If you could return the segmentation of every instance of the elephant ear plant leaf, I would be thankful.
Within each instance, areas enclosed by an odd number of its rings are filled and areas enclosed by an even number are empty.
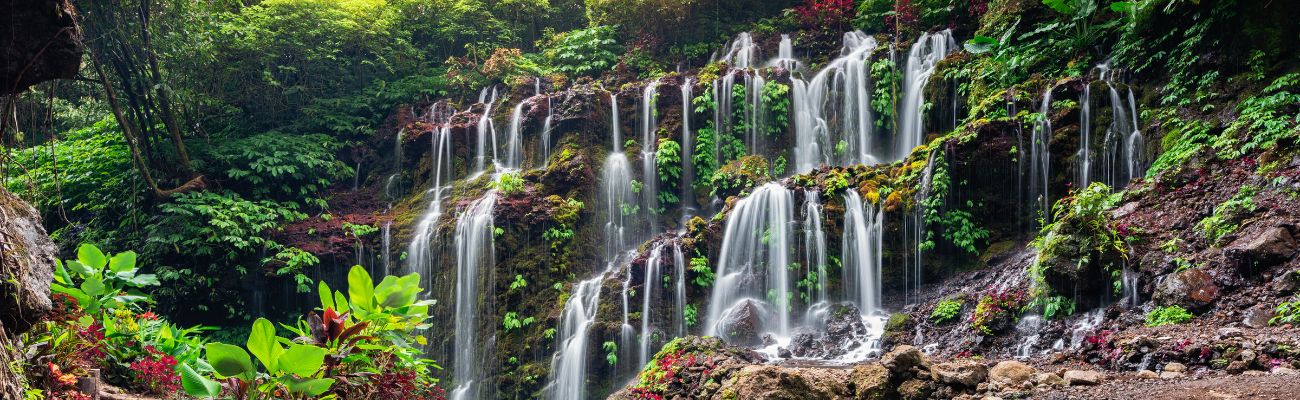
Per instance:
[[[149,286],[156,286],[160,283],[154,274],[138,274],[137,255],[133,252],[124,252],[108,256],[92,244],[83,244],[78,248],[76,260],[57,261],[51,291],[71,296],[87,313],[95,314],[103,310],[116,310],[123,307],[133,310],[138,310],[137,303],[150,301],[140,290]]]

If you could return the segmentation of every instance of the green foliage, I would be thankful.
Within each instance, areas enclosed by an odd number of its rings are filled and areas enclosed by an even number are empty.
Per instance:
[[[991,335],[997,332],[997,328],[1005,327],[1004,321],[1017,319],[1016,313],[1021,309],[1027,295],[1022,291],[1011,290],[1007,291],[997,291],[984,294],[980,299],[971,317],[971,327],[978,332],[985,335]]]
[[[515,312],[507,312],[503,318],[502,324],[505,331],[508,332],[515,329],[521,329],[530,325],[535,321],[534,317],[519,318],[519,315]]]
[[[519,172],[507,172],[501,174],[493,185],[502,195],[507,196],[514,194],[523,192],[524,186],[524,182]]]
[[[354,171],[333,155],[343,147],[331,137],[323,134],[295,135],[271,132],[231,141],[225,141],[211,150],[211,156],[216,174],[231,182],[229,186],[243,189],[250,198],[294,201],[305,200],[323,207],[324,201],[316,197],[333,183],[352,176]]]
[[[872,109],[875,113],[875,122],[878,129],[892,129],[892,122],[894,118],[895,95],[898,89],[897,87],[902,78],[891,58],[882,58],[871,63],[870,72],[873,85],[873,92],[871,100]]]
[[[595,26],[588,28],[575,30],[557,34],[548,39],[546,45],[542,51],[548,61],[557,71],[573,76],[593,75],[606,71],[614,66],[622,49],[615,39],[615,28],[611,26]]]
[[[921,202],[923,219],[927,227],[925,239],[918,247],[922,250],[932,250],[935,246],[934,239],[935,235],[934,227],[940,227],[942,238],[971,254],[979,254],[978,244],[989,237],[989,231],[978,224],[970,212],[960,209],[943,210],[952,184],[945,155],[942,150],[934,150],[932,163],[929,193]],[[969,210],[977,207],[973,201],[967,201],[966,206]]]
[[[1257,207],[1253,200],[1261,189],[1252,185],[1242,185],[1233,197],[1215,207],[1213,214],[1201,220],[1197,225],[1198,230],[1212,243],[1216,243],[1224,236],[1236,231],[1240,222],[1245,218],[1256,211]]]
[[[798,288],[800,299],[807,303],[811,304],[812,302],[814,292],[820,290],[823,286],[819,275],[816,270],[810,269],[805,275],[805,276],[796,283],[796,287]],[[792,263],[791,269],[797,270],[799,267],[799,263]]]
[[[1244,99],[1237,107],[1238,117],[1230,123],[1222,134],[1212,142],[1222,159],[1235,159],[1256,151],[1276,148],[1281,140],[1293,144],[1300,138],[1300,121],[1295,118],[1300,109],[1300,73],[1293,72],[1279,77],[1266,87],[1257,95]]]
[[[1275,309],[1275,316],[1269,320],[1269,325],[1294,325],[1300,323],[1300,301],[1296,301],[1281,302]]]
[[[955,319],[960,315],[964,302],[960,299],[946,299],[939,302],[934,308],[929,318],[936,324],[941,324]]]
[[[1063,318],[1074,314],[1077,305],[1072,299],[1064,296],[1057,295],[1055,296],[1045,296],[1036,297],[1026,308],[1040,308],[1044,319],[1049,319]]]
[[[115,310],[122,307],[135,308],[137,303],[151,301],[140,290],[149,286],[156,286],[160,283],[154,274],[139,274],[139,269],[136,264],[137,254],[131,251],[107,256],[92,244],[83,244],[77,250],[77,259],[64,262],[56,262],[54,281],[50,286],[51,292],[65,294],[75,299],[80,307],[90,314],[98,313],[102,310]]]
[[[696,276],[691,281],[698,286],[706,288],[712,285],[715,279],[715,274],[709,263],[709,258],[701,256],[691,258],[689,267],[690,271]]]
[[[661,186],[657,195],[660,205],[667,205],[677,204],[680,200],[677,195],[676,188],[681,178],[682,169],[681,146],[678,142],[666,138],[660,140],[655,154],[655,161]]]
[[[609,365],[616,365],[618,361],[618,347],[617,343],[611,341],[607,341],[602,344],[602,348],[606,353],[606,359]]]
[[[1149,327],[1153,327],[1172,324],[1180,324],[1191,320],[1194,316],[1183,308],[1177,305],[1168,305],[1170,306],[1157,307],[1146,314],[1145,321],[1145,325]]]
[[[1109,187],[1101,183],[1094,183],[1082,190],[1074,192],[1058,201],[1053,208],[1054,219],[1043,227],[1039,235],[1030,245],[1039,250],[1039,255],[1030,269],[1031,275],[1037,282],[1044,283],[1049,268],[1068,268],[1070,264],[1077,271],[1096,268],[1112,277],[1118,287],[1118,278],[1122,268],[1122,259],[1127,259],[1129,249],[1124,239],[1112,225],[1108,211],[1121,199],[1118,193],[1112,194]],[[1048,284],[1039,286],[1043,288],[1049,288]]]
[[[829,171],[825,176],[822,185],[823,193],[827,196],[832,196],[841,192],[849,187],[848,179],[848,174],[842,170],[835,169]]]
[[[522,275],[516,274],[512,282],[510,283],[509,288],[510,291],[514,291],[522,289],[527,287],[527,281]]]
[[[780,135],[788,131],[791,112],[791,104],[790,87],[782,83],[774,81],[764,83],[761,92],[763,104],[767,109],[767,114],[771,119],[766,126],[767,134],[772,135]]]
[[[687,327],[691,327],[695,326],[698,320],[698,310],[694,304],[688,304],[684,307],[683,314],[683,320]]]

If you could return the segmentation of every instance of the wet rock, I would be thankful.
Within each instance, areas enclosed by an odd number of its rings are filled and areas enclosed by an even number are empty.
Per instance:
[[[854,398],[859,399],[882,399],[889,393],[890,383],[889,385],[890,375],[889,370],[880,364],[873,364],[869,365],[860,365],[854,368],[850,376],[850,381]]]
[[[1226,328],[1222,328],[1218,330],[1218,338],[1222,340],[1222,339],[1226,339],[1237,338],[1242,337],[1244,333],[1241,328],[1235,328],[1230,327]]]
[[[1090,386],[1099,384],[1104,378],[1104,374],[1094,371],[1070,370],[1065,372],[1063,378],[1068,385],[1075,386],[1085,385]]]
[[[928,380],[916,379],[908,379],[898,386],[898,393],[901,398],[906,399],[924,399],[929,398],[935,387],[934,383]]]
[[[20,344],[11,342],[12,338],[27,331],[51,309],[50,286],[53,276],[56,247],[46,234],[36,210],[0,187],[0,295],[0,360],[8,365],[13,360],[22,360],[22,354],[14,350],[23,348]],[[22,379],[15,372],[15,368],[0,368],[0,398],[22,398]]]
[[[1018,361],[1001,361],[989,370],[989,381],[1003,387],[1019,387],[1024,383],[1032,379],[1036,371],[1034,368]]]
[[[1136,377],[1140,379],[1159,379],[1159,374],[1153,371],[1149,370],[1144,370],[1137,372]]]
[[[1265,229],[1260,234],[1241,237],[1224,248],[1224,254],[1237,268],[1250,269],[1257,269],[1270,267],[1289,259],[1296,253],[1297,243],[1288,229],[1281,226],[1276,226]]]
[[[914,368],[929,369],[930,364],[927,356],[918,349],[909,345],[899,345],[881,358],[881,364],[887,368],[892,374],[899,374],[907,372]]]
[[[792,337],[790,346],[779,350],[783,354],[787,354],[797,357],[805,357],[827,359],[837,358],[863,345],[869,339],[866,327],[862,322],[858,308],[851,304],[839,304],[831,307],[822,325],[826,327],[825,332],[800,332]]]
[[[1219,289],[1210,275],[1201,269],[1189,269],[1177,273],[1166,275],[1159,281],[1153,298],[1157,303],[1167,305],[1178,305],[1190,310],[1198,310],[1203,309],[1211,304],[1218,298]]]
[[[746,347],[760,347],[764,342],[760,331],[762,324],[762,309],[752,301],[747,301],[727,313],[720,322],[719,329],[725,342],[732,345]]]
[[[978,362],[966,360],[951,362],[939,363],[932,366],[931,370],[933,379],[939,382],[952,385],[959,385],[967,387],[974,387],[987,378],[988,374],[988,368],[983,364]]]
[[[1060,376],[1054,373],[1046,372],[1048,373],[1040,373],[1035,375],[1033,379],[1036,385],[1041,386],[1061,387],[1066,385],[1066,381]]]
[[[1277,276],[1272,282],[1271,287],[1274,291],[1284,295],[1294,292],[1300,285],[1300,274],[1292,273],[1284,273]]]

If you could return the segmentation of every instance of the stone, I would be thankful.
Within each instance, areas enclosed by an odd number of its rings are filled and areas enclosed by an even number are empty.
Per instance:
[[[879,364],[872,364],[868,365],[858,365],[852,371],[849,377],[854,398],[859,399],[884,399],[889,392],[890,386],[890,374],[888,369]]]
[[[1229,339],[1242,337],[1244,333],[1242,329],[1229,327],[1227,328],[1222,328],[1218,330],[1218,338],[1222,340],[1223,339]]]
[[[1085,385],[1090,386],[1099,384],[1104,379],[1104,375],[1102,373],[1094,371],[1074,370],[1070,370],[1065,372],[1063,377],[1066,383],[1071,386],[1081,386]]]
[[[1160,373],[1159,377],[1162,379],[1176,379],[1181,378],[1185,376],[1185,374],[1181,372],[1171,372],[1168,371]]]
[[[1271,289],[1279,294],[1284,295],[1294,292],[1300,285],[1300,274],[1292,273],[1281,273],[1271,283]]]
[[[1164,371],[1173,372],[1186,372],[1187,368],[1184,364],[1179,363],[1175,362],[1170,362],[1165,365],[1163,369]]]
[[[986,379],[988,375],[988,368],[984,364],[974,361],[966,360],[952,362],[940,363],[933,365],[931,369],[933,379],[939,382],[952,385],[958,385],[968,387],[975,387]]]
[[[901,398],[908,399],[924,399],[929,398],[934,389],[934,383],[928,380],[916,379],[908,379],[898,386],[898,393]]]
[[[1136,375],[1137,378],[1142,379],[1159,379],[1159,374],[1153,371],[1149,370],[1140,370]]]
[[[777,350],[785,357],[800,357],[824,359],[832,359],[837,358],[863,345],[869,338],[867,330],[863,323],[859,309],[851,303],[833,305],[825,314],[822,324],[826,329],[820,332],[803,331],[795,334],[791,339],[790,345]]]
[[[1032,367],[1018,361],[1001,361],[989,370],[989,381],[1004,387],[1018,387],[1031,379],[1037,371]]]
[[[53,278],[56,248],[44,230],[37,211],[0,187],[0,362],[7,366],[14,365],[14,360],[23,360],[23,353],[16,351],[23,346],[11,340],[28,331],[35,323],[39,323],[52,308],[50,285]],[[0,367],[0,398],[23,398],[22,379],[13,368]],[[35,2],[50,6],[47,2]]]
[[[915,347],[908,345],[899,345],[881,358],[881,364],[887,368],[891,373],[898,374],[909,371],[913,368],[929,369],[930,365],[928,358],[925,354]]]
[[[719,326],[720,335],[727,344],[752,348],[759,347],[764,343],[760,330],[763,318],[762,309],[754,301],[750,300],[733,308],[723,316]]]
[[[1280,226],[1272,226],[1255,235],[1242,236],[1224,248],[1224,254],[1228,260],[1240,269],[1257,270],[1273,266],[1292,258],[1295,254],[1297,249],[1297,243],[1288,228]]]
[[[1054,373],[1046,372],[1037,374],[1034,376],[1033,381],[1039,386],[1061,387],[1066,385],[1066,381],[1061,376]]]
[[[1153,297],[1158,304],[1167,305],[1178,305],[1190,310],[1201,310],[1213,303],[1219,296],[1219,288],[1215,283],[1213,277],[1201,269],[1189,269],[1183,271],[1167,275],[1160,279]]]
[[[1268,327],[1268,321],[1274,316],[1274,311],[1270,308],[1258,305],[1245,311],[1243,314],[1242,324],[1250,328],[1259,329]]]
[[[724,380],[718,392],[732,394],[741,399],[837,399],[849,397],[848,389],[844,383],[852,372],[841,369],[781,367],[773,365],[750,365],[742,368],[729,379]]]
[[[1255,351],[1247,349],[1248,350],[1242,350],[1239,355],[1239,360],[1249,363],[1255,360],[1257,356]]]
[[[1240,374],[1248,369],[1248,365],[1247,362],[1238,360],[1230,362],[1226,369],[1228,373],[1233,374]]]
[[[19,93],[38,83],[54,79],[71,79],[76,77],[81,66],[83,52],[82,31],[77,25],[77,13],[71,0],[30,0],[18,2],[8,2],[5,6],[6,29],[0,32],[0,54],[3,54],[0,75],[0,95]]]
[[[1277,375],[1284,375],[1289,376],[1300,375],[1300,372],[1297,372],[1296,370],[1284,367],[1277,367],[1272,370],[1271,373]]]

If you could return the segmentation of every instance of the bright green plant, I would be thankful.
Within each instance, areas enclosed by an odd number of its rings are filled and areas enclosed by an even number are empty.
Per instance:
[[[524,188],[524,181],[518,172],[507,172],[500,175],[496,182],[494,183],[494,187],[503,195],[509,195],[522,192]]]
[[[1213,214],[1198,222],[1197,227],[1206,238],[1212,243],[1218,242],[1224,236],[1236,231],[1241,220],[1255,211],[1257,207],[1253,200],[1255,195],[1259,194],[1260,188],[1252,185],[1243,185],[1233,197],[1215,207]]]
[[[335,383],[335,378],[322,378],[326,349],[318,346],[294,343],[288,339],[277,336],[275,326],[268,320],[259,318],[253,325],[245,347],[219,343],[209,343],[206,347],[207,361],[219,379],[233,379],[236,397],[249,398],[254,390],[265,393],[281,389],[300,396],[313,397],[323,394]],[[194,396],[215,398],[222,392],[220,384],[199,374],[188,366],[182,366],[182,382],[187,394]],[[253,363],[249,353],[259,361],[262,373]],[[282,343],[289,343],[287,347]]]
[[[709,263],[709,258],[701,256],[691,258],[689,267],[690,271],[694,273],[695,276],[692,281],[695,285],[702,287],[707,287],[711,286],[715,279],[715,274]]]
[[[517,274],[514,278],[509,287],[510,290],[513,291],[519,290],[527,286],[527,282],[522,275]]]
[[[602,344],[603,349],[606,353],[606,360],[609,365],[616,365],[618,362],[618,347],[617,343],[611,341],[607,341]]]
[[[1294,325],[1300,323],[1300,301],[1296,301],[1281,302],[1275,309],[1275,316],[1269,320],[1269,325],[1285,325],[1289,324]]]
[[[655,154],[655,163],[657,168],[660,185],[657,195],[660,204],[665,205],[677,204],[680,200],[677,195],[677,186],[680,180],[682,171],[681,146],[678,142],[665,138],[660,141]]]
[[[139,290],[149,286],[155,286],[160,283],[154,274],[140,274],[136,264],[137,254],[130,251],[107,256],[94,245],[84,244],[78,248],[77,260],[56,261],[54,280],[50,287],[51,291],[68,295],[75,299],[86,312],[93,314],[103,310],[114,310],[120,307],[134,307],[138,303],[151,300]]]
[[[939,324],[953,320],[959,316],[964,303],[962,299],[946,299],[939,302],[932,311],[930,318],[934,323]]]
[[[557,34],[550,39],[547,47],[541,50],[557,71],[573,76],[594,75],[613,67],[616,62],[622,47],[616,41],[615,28],[611,26],[595,26],[589,28],[575,30]]]
[[[534,317],[526,317],[521,319],[516,312],[507,312],[503,318],[502,326],[505,331],[508,332],[515,329],[521,329],[531,325],[534,321]]]
[[[683,320],[687,327],[692,327],[697,324],[698,318],[698,311],[697,307],[693,304],[687,304],[683,310]]]
[[[766,126],[768,135],[779,135],[785,133],[789,127],[791,98],[789,93],[791,88],[781,82],[771,81],[764,84],[761,95],[763,100],[763,104],[767,109],[768,115],[771,119]]]
[[[1145,321],[1145,325],[1149,327],[1153,327],[1172,324],[1180,324],[1191,320],[1194,316],[1185,309],[1177,305],[1168,305],[1170,306],[1157,307],[1146,314]]]
[[[1044,319],[1051,319],[1062,318],[1068,316],[1073,315],[1076,309],[1076,303],[1071,299],[1067,297],[1058,295],[1056,296],[1037,297],[1026,306],[1026,309],[1040,308]]]
[[[300,135],[277,133],[264,133],[237,140],[227,141],[213,149],[211,156],[216,162],[214,167],[221,169],[221,174],[234,183],[227,187],[247,188],[250,198],[290,201],[304,200],[324,208],[324,201],[316,197],[333,183],[352,176],[352,169],[333,155],[343,146],[332,137],[320,134]]]

